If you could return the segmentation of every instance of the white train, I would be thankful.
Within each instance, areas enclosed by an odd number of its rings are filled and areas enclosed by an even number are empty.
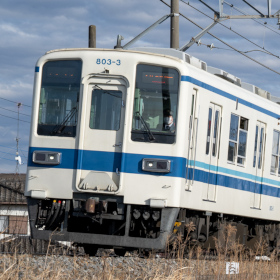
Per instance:
[[[203,62],[185,53],[172,49],[138,48],[133,50],[85,49],[65,49],[50,51],[38,60],[35,71],[34,95],[27,178],[25,194],[28,198],[30,222],[33,238],[71,241],[83,245],[87,253],[94,254],[98,247],[114,248],[118,255],[135,248],[164,249],[169,238],[179,233],[184,234],[186,224],[193,222],[197,229],[191,233],[191,240],[212,248],[215,236],[223,244],[222,235],[226,225],[230,223],[237,229],[233,239],[242,244],[252,246],[261,239],[266,239],[271,249],[278,246],[280,234],[280,193],[279,104],[271,101],[269,93],[255,86],[243,83],[240,79],[221,70],[210,67]]]

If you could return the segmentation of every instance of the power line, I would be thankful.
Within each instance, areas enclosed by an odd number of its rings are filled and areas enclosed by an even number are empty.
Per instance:
[[[251,43],[263,50],[265,50],[265,54],[266,53],[275,57],[279,59],[280,59],[280,57],[274,54],[252,41],[239,33],[228,27],[220,22],[217,22],[221,25],[234,33]],[[190,4],[185,2],[186,1],[180,0],[182,2],[187,5],[188,5],[195,10],[199,12],[205,16],[213,20],[214,20],[213,18],[196,8]],[[243,52],[243,53],[252,52],[250,51],[245,51],[247,52]],[[280,35],[279,33],[278,35]]]
[[[0,99],[2,99],[9,102],[18,104],[19,103],[8,99],[7,99],[0,97]],[[22,105],[22,106],[31,107],[29,108],[33,107],[28,105],[23,104]]]
[[[4,152],[0,151],[0,153],[12,155],[14,155],[14,153]]]
[[[17,113],[19,112],[17,112],[6,108],[0,107],[0,109],[6,110],[12,112]],[[18,113],[21,114],[21,115],[30,116],[28,117],[32,116],[27,114],[22,113]]]
[[[22,154],[25,159],[27,162],[27,156],[25,156],[20,147],[19,149],[21,153],[21,156]]]
[[[251,60],[260,65],[277,74],[280,75],[280,72],[277,71],[258,61],[245,54],[241,51],[240,51],[227,43],[208,31],[207,33],[213,37],[214,38],[231,48],[237,52]],[[203,30],[204,28],[199,25],[181,13],[179,13],[180,15],[198,27]],[[170,7],[170,5],[163,0],[159,0],[167,6]]]
[[[2,116],[16,120],[17,120],[19,119],[11,117],[1,114],[0,115],[1,116]],[[18,120],[22,122],[31,123],[29,121],[20,120]]]
[[[16,155],[14,153],[8,152],[0,151],[0,153],[12,155]],[[21,154],[25,156],[21,149],[19,147],[19,149],[21,152]]]
[[[13,148],[8,146],[0,145],[0,147],[3,147],[11,149],[16,150],[16,148]],[[27,150],[23,150],[23,151],[28,152]]]
[[[230,51],[234,52],[236,50],[230,49],[219,47],[217,47],[212,44],[211,45],[207,44],[204,44],[200,42],[198,42],[196,43],[200,46],[201,45],[203,45],[211,49],[218,49],[223,50]],[[280,57],[269,53],[263,50],[252,50],[243,52],[241,52],[245,54],[246,53],[253,52],[257,52],[257,51],[266,53],[267,54],[277,57],[279,60],[280,58]]]
[[[0,159],[2,159],[12,161],[14,162],[15,160],[8,159],[6,158],[0,157]]]

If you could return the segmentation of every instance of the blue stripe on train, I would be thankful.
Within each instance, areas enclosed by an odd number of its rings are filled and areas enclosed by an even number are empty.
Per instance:
[[[46,168],[55,168],[76,169],[91,170],[109,172],[116,172],[116,169],[121,172],[128,173],[168,176],[185,178],[186,170],[186,158],[177,157],[161,156],[137,154],[97,151],[81,150],[42,148],[30,147],[29,154],[28,166]],[[171,172],[166,174],[153,173],[144,171],[142,169],[142,158],[149,158],[166,159],[171,161]],[[35,150],[40,151],[50,151],[62,153],[61,164],[56,166],[50,165],[43,165],[32,163],[32,154]]]
[[[161,176],[169,176],[173,177],[186,178],[186,159],[179,157],[170,157],[149,155],[122,153],[95,151],[68,149],[38,148],[34,147],[30,147],[29,154],[28,166],[44,168],[55,168],[76,169],[91,170],[109,172],[116,172],[116,168],[118,168],[120,172],[138,174],[143,174]],[[280,188],[267,185],[260,182],[255,183],[252,175],[224,168],[213,166],[200,162],[196,162],[197,167],[206,169],[207,170],[188,168],[188,179],[193,178],[193,170],[194,172],[194,180],[199,182],[208,183],[225,187],[276,197],[280,197]],[[171,172],[167,174],[163,174],[146,172],[142,170],[142,158],[150,158],[167,159],[171,160]],[[62,156],[61,164],[56,166],[36,164],[32,162],[32,154],[34,150],[61,152]],[[270,181],[268,182],[280,185],[278,181],[257,177],[259,179],[263,179],[263,182]],[[226,175],[216,173],[215,171],[220,171],[228,174]],[[230,176],[231,175],[240,176],[244,178]],[[209,172],[208,170],[214,171],[215,172]],[[249,177],[252,181],[247,180]],[[191,160],[189,164],[193,164]]]
[[[259,183],[252,181],[245,180],[241,178],[236,178],[231,176],[214,173],[210,173],[206,171],[198,169],[188,168],[188,179],[194,178],[195,181],[212,184],[213,185],[217,185],[238,190],[246,191],[254,193],[261,194],[274,197],[280,197],[280,188],[267,185]],[[194,177],[193,176],[193,170],[194,172]]]

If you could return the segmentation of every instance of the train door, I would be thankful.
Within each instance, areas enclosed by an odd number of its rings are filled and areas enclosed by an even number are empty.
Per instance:
[[[261,199],[262,186],[263,178],[263,166],[264,158],[265,138],[266,124],[263,123],[257,120],[255,135],[254,153],[253,162],[253,167],[255,171],[254,190],[252,206],[254,208],[260,209]]]
[[[204,200],[215,201],[216,193],[217,178],[218,164],[218,157],[220,133],[221,121],[221,106],[217,105],[213,103],[210,103],[208,114],[207,130],[206,147],[207,172],[207,177],[206,175],[207,181],[207,187],[204,193]]]
[[[194,180],[195,161],[196,141],[198,118],[196,117],[197,111],[198,111],[196,107],[197,97],[197,90],[193,89],[192,99],[191,104],[191,114],[189,119],[189,123],[188,144],[187,166],[186,177],[187,177],[186,190],[190,190]]]
[[[84,85],[83,110],[81,118],[80,136],[79,143],[77,184],[80,191],[98,191],[99,193],[103,191],[109,191],[114,192],[119,190],[119,186],[121,166],[121,159],[123,143],[123,137],[126,93],[127,83],[124,79],[111,77],[100,78],[94,77]]]

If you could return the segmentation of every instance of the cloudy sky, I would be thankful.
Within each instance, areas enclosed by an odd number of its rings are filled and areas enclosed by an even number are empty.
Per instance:
[[[28,148],[28,144],[34,69],[37,59],[50,49],[88,47],[88,26],[94,24],[97,28],[97,47],[104,48],[112,48],[116,43],[117,34],[121,34],[125,38],[123,45],[160,18],[169,13],[169,7],[159,0],[55,0],[1,0],[0,9],[0,173],[16,172],[16,138],[19,137],[19,151],[24,164],[19,167],[19,172],[24,173],[26,169],[26,159]],[[221,22],[229,28],[217,24],[210,32],[235,48],[277,72],[280,72],[280,46],[279,42],[280,36],[276,19],[268,19],[255,21],[250,19],[244,20],[231,19]],[[280,75],[252,61],[233,50],[228,46],[207,34],[201,40],[201,46],[193,45],[187,52],[204,61],[209,65],[222,69],[240,78],[245,82],[253,84],[267,90],[273,95],[280,97]],[[213,20],[205,15],[213,17],[213,12],[197,0],[180,1],[180,12],[201,26],[206,28]],[[170,19],[163,23],[134,46],[146,46],[169,47],[169,33]],[[241,0],[228,0],[224,6],[224,12],[230,15],[251,14],[258,14]],[[199,33],[200,29],[184,18],[180,16],[180,46],[182,46],[194,36]],[[261,13],[267,14],[267,0],[250,0]],[[206,0],[204,1],[217,10],[219,0]],[[272,14],[280,9],[280,4],[272,0]],[[212,50],[207,45],[215,44]],[[193,7],[205,13],[204,15],[197,11]],[[18,110],[18,102],[23,104]],[[169,5],[171,0],[165,0]]]

